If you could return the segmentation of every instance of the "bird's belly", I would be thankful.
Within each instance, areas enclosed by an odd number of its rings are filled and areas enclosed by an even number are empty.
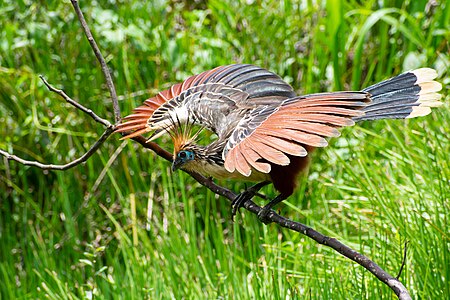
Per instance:
[[[195,162],[194,164],[190,164],[188,167],[189,170],[202,174],[203,176],[216,178],[217,179],[230,179],[247,181],[258,182],[270,180],[269,174],[259,172],[255,170],[252,170],[251,175],[247,177],[243,175],[237,171],[229,172],[222,166],[205,162]]]

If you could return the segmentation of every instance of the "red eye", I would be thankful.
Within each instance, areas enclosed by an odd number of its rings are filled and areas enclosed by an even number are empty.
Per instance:
[[[178,156],[181,158],[186,158],[186,152],[183,151],[179,153]]]

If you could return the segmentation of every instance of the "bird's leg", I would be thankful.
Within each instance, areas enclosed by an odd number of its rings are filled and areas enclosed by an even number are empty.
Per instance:
[[[258,183],[251,187],[246,189],[245,191],[236,196],[236,197],[232,202],[232,219],[234,219],[234,217],[239,209],[243,206],[246,201],[251,199],[257,194],[260,189],[270,183],[269,181],[264,181],[259,183]]]
[[[287,198],[288,197],[282,194],[279,194],[278,196],[273,199],[267,204],[258,212],[258,216],[259,220],[265,224],[269,224],[270,222],[270,220],[268,218],[268,216],[271,211],[272,207],[281,202]]]

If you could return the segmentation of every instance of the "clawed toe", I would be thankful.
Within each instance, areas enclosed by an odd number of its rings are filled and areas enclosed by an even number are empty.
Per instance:
[[[269,215],[271,214],[271,208],[266,206],[264,206],[258,213],[257,215],[259,220],[265,224],[267,225],[268,224],[273,222],[269,219]]]
[[[258,216],[259,220],[265,224],[268,224],[272,222],[269,217],[271,215],[273,207],[287,198],[286,195],[280,194],[272,200],[267,204],[258,212]]]
[[[268,181],[264,181],[257,184],[245,190],[245,191],[238,195],[236,197],[232,202],[231,207],[232,205],[232,220],[234,220],[234,218],[239,209],[244,206],[244,205],[247,200],[251,200],[258,192],[260,189],[269,183]]]
[[[237,196],[232,202],[231,207],[232,205],[232,217],[231,215],[233,222],[235,216],[241,207],[243,207],[244,203],[254,195],[248,195],[250,194],[246,191]]]

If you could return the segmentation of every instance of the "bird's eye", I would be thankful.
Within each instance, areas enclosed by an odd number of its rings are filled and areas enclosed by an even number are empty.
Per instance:
[[[183,151],[179,153],[179,157],[182,158],[186,158],[186,154],[187,156],[186,152]]]

